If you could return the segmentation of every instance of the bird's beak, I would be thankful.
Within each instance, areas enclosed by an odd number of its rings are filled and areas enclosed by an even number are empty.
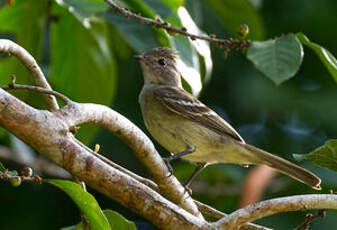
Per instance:
[[[136,60],[140,61],[144,61],[144,59],[145,59],[143,55],[135,55],[137,56],[133,56]]]

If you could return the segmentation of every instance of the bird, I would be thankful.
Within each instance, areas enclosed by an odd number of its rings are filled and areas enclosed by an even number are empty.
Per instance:
[[[201,102],[191,94],[184,90],[182,86],[181,75],[177,67],[178,53],[172,49],[167,47],[158,47],[152,49],[145,54],[134,57],[140,62],[144,80],[144,84],[139,96],[139,101],[144,122],[147,129],[153,138],[162,146],[172,154],[169,157],[163,158],[172,174],[172,168],[170,162],[175,159],[181,158],[198,166],[196,168],[190,177],[184,184],[187,189],[193,180],[202,169],[208,165],[219,163],[232,163],[245,166],[250,165],[266,165],[275,169],[280,172],[312,187],[313,189],[320,190],[321,179],[309,171],[289,161],[254,146],[247,144],[235,129],[214,111]]]

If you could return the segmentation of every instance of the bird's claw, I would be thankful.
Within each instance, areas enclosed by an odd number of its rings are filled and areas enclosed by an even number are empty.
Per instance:
[[[170,161],[170,158],[163,158],[164,161],[169,171],[169,175],[166,177],[169,177],[173,175],[173,169],[170,163],[171,159]]]
[[[189,195],[190,197],[192,194],[192,190],[187,183],[184,183],[182,184],[185,190],[185,193],[186,191]]]

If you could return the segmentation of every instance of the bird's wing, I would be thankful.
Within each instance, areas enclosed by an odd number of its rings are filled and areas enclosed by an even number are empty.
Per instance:
[[[165,105],[169,110],[174,112],[184,117],[193,121],[197,122],[207,128],[221,135],[227,135],[231,137],[240,142],[245,142],[242,138],[228,123],[212,110],[184,90],[177,87],[160,87],[154,91],[155,98]]]

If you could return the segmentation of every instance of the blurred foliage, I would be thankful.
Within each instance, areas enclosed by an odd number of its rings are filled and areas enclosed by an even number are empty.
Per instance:
[[[310,153],[304,155],[294,154],[294,157],[299,160],[307,159],[311,160],[316,164],[320,166],[334,171],[337,172],[337,140],[335,139],[331,139],[333,140],[328,140],[324,145],[316,149]]]
[[[232,50],[225,60],[221,48],[197,41],[192,41],[180,35],[172,36],[162,29],[156,29],[117,14],[106,5],[103,0],[65,0],[61,1],[25,0],[0,1],[0,38],[9,38],[26,49],[36,58],[54,89],[65,94],[75,101],[105,104],[127,117],[146,132],[138,104],[138,97],[142,84],[141,69],[132,56],[137,53],[143,53],[154,47],[165,45],[173,47],[179,51],[181,58],[181,67],[187,88],[196,95],[200,93],[201,100],[230,122],[249,143],[275,153],[283,153],[283,157],[290,158],[293,153],[305,153],[323,145],[325,141],[337,137],[336,78],[336,61],[333,55],[337,53],[336,32],[335,27],[337,6],[335,0],[308,1],[218,0],[138,0],[116,1],[121,5],[150,18],[160,18],[178,27],[183,26],[194,33],[203,34],[216,34],[218,38],[238,37],[236,31],[241,24],[248,24],[250,32],[246,38],[253,40],[253,45],[246,55]],[[78,208],[66,194],[48,185],[24,184],[14,189],[7,183],[0,181],[0,201],[3,207],[0,212],[1,229],[58,229],[81,222]],[[194,184],[194,197],[222,211],[231,212],[238,208],[241,184],[248,169],[237,166],[220,164],[204,169]],[[115,162],[141,175],[148,176],[128,147],[105,130],[98,131],[97,127],[83,125],[76,136],[91,147],[96,143],[101,144],[101,151]],[[288,195],[314,192],[310,188],[284,176],[277,176],[265,191],[264,199]],[[34,84],[28,72],[16,58],[0,55],[1,84],[8,84],[11,74],[17,74],[17,83]],[[89,188],[89,192],[93,194],[102,208],[116,210],[128,219],[133,220],[139,229],[155,229],[152,225],[125,208]],[[292,229],[304,220],[305,213],[285,213],[262,219],[258,222],[277,229]],[[336,173],[313,165],[309,160],[300,163],[321,177],[323,192],[337,188]],[[0,143],[14,149],[22,157],[34,157],[33,153],[1,129]],[[311,229],[337,229],[335,225],[337,213],[329,210],[327,217],[314,223]],[[14,92],[19,98],[38,108],[46,108],[39,94],[28,92]],[[181,160],[174,163],[175,173],[179,180],[185,180],[195,167]],[[253,56],[257,44],[268,45],[259,50],[269,55]],[[21,170],[16,164],[6,162],[6,168]],[[273,48],[280,52],[273,57],[270,52]],[[168,153],[157,145],[158,150],[164,155]],[[266,40],[276,36],[278,40]],[[275,73],[275,67],[281,71]],[[315,155],[316,150],[308,156]],[[274,66],[269,64],[275,60]]]

